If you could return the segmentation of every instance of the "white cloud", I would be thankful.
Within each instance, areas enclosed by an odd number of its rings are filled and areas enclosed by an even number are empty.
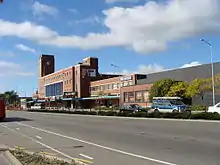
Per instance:
[[[36,53],[38,52],[34,49],[22,44],[19,44],[15,45],[16,48],[22,51],[30,52],[35,53]]]
[[[137,68],[138,69],[134,71],[126,70],[127,69],[122,70],[122,73],[120,74],[132,74],[130,73],[134,74],[132,73],[148,74],[158,72],[163,71],[166,69],[162,66],[157,64],[151,64],[147,65],[141,65]]]
[[[106,33],[89,33],[84,37],[73,35],[61,35],[57,32],[44,26],[37,25],[29,22],[18,23],[0,20],[0,36],[15,36],[35,41],[41,44],[50,45],[61,47],[70,47],[85,49],[98,49],[104,47],[121,46],[126,48],[130,47],[135,51],[141,53],[149,53],[163,51],[167,49],[169,43],[192,37],[210,34],[220,34],[220,7],[219,0],[193,0],[168,0],[170,1],[159,3],[153,1],[147,2],[143,5],[130,8],[116,7],[103,11],[105,17],[104,24],[110,31]]]
[[[37,1],[35,1],[32,5],[33,14],[37,16],[41,16],[45,14],[47,15],[54,16],[58,14],[59,13],[58,9],[57,9],[54,7],[44,4],[41,3]]]
[[[78,20],[73,21],[77,24],[85,23],[88,24],[86,23],[92,24],[97,23],[97,24],[101,23],[101,21],[99,17],[95,15],[84,19]]]
[[[107,3],[111,3],[124,2],[130,2],[128,3],[133,2],[131,3],[135,2],[138,2],[140,0],[106,0]]]
[[[80,12],[76,9],[72,8],[67,10],[69,11],[69,12],[73,14],[78,14]]]
[[[185,63],[182,67],[181,65],[181,68],[186,68],[190,67],[197,66],[201,65],[201,63],[197,61],[193,61],[193,62],[186,64]]]
[[[0,77],[4,77],[17,76],[32,76],[35,75],[31,72],[26,72],[23,67],[19,64],[14,63],[12,62],[4,61],[0,61],[0,70],[5,71],[1,73],[0,72]]]
[[[156,64],[143,65],[139,65],[139,67],[134,71],[129,70],[125,69],[124,69],[120,72],[107,72],[107,74],[133,74],[137,73],[142,74],[149,74],[158,72],[167,71],[175,69],[178,69],[192,67],[202,65],[199,61],[193,61],[193,62],[185,64],[180,67],[176,68],[166,68],[161,65],[154,63]]]

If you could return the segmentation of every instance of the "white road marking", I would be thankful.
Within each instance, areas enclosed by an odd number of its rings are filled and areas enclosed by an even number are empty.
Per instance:
[[[92,160],[95,159],[87,155],[83,154],[78,154],[81,156],[88,159]]]
[[[74,160],[74,158],[56,149],[51,147],[51,146],[48,145],[37,140],[36,140],[33,138],[29,136],[27,136],[27,135],[12,129],[4,125],[1,125],[1,126],[10,130],[17,133],[21,134],[22,136],[27,138],[45,147],[55,152],[60,154],[61,155],[65,156],[65,157],[70,159],[73,160]]]
[[[41,139],[43,138],[40,136],[36,136],[36,138]]]
[[[102,118],[115,119],[132,120],[144,120],[163,121],[167,121],[184,122],[195,122],[212,123],[220,123],[220,120],[204,120],[200,119],[196,120],[190,119],[177,119],[161,118],[146,118],[142,117],[144,118],[138,117],[128,117],[112,116],[104,116],[92,115],[88,115],[72,114],[62,114],[50,113],[51,116],[60,116],[75,117],[73,116],[80,117],[85,117]],[[32,113],[44,115],[48,115],[48,113],[40,112],[26,112],[28,113]]]
[[[15,128],[18,130],[20,130],[20,128]]]
[[[31,128],[41,131],[46,133],[55,135],[61,137],[68,139],[77,141],[87,144],[97,147],[111,151],[119,153],[130,156],[143,159],[146,160],[159,163],[161,164],[170,165],[176,165],[178,164],[171,163],[169,162],[156,159],[144,156],[132,153],[131,153],[124,151],[112,148],[101,145],[91,142],[83,140],[68,136],[57,133],[47,130],[35,127],[27,124],[16,122],[17,124]]]

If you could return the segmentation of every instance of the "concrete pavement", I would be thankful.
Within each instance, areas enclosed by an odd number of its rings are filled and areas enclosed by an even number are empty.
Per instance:
[[[123,164],[130,165],[157,165],[161,164],[174,165],[187,165],[191,164],[196,165],[217,165],[220,161],[219,152],[220,154],[220,123],[216,122],[199,122],[183,121],[161,120],[136,120],[115,118],[95,117],[90,116],[49,114],[21,112],[8,112],[9,122],[0,123],[0,141],[8,145],[13,146],[18,145],[27,148],[28,150],[35,151],[43,150],[43,151],[70,159],[75,158],[80,159],[88,164],[105,165],[119,165]]]

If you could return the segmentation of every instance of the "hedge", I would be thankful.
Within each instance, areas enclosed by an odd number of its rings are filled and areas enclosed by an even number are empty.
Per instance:
[[[194,113],[156,113],[158,114],[153,113],[139,112],[134,113],[124,112],[104,111],[74,111],[56,110],[29,110],[27,111],[34,112],[39,112],[58,113],[65,113],[72,114],[91,115],[108,116],[112,116],[129,117],[133,117],[152,118],[162,118],[181,119],[196,119],[215,120],[220,120],[220,114],[216,113],[207,113],[209,112],[198,113],[192,114]]]

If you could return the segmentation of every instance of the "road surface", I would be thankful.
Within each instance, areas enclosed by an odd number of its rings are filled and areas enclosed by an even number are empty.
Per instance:
[[[88,116],[61,114],[38,113],[22,112],[8,112],[8,118],[6,122],[0,123],[0,142],[12,147],[19,146],[31,151],[42,151],[48,154],[52,154],[61,157],[71,159],[75,158],[87,164],[104,165],[219,165],[220,159],[220,122],[181,121],[167,120],[141,119],[137,119],[110,117]]]

